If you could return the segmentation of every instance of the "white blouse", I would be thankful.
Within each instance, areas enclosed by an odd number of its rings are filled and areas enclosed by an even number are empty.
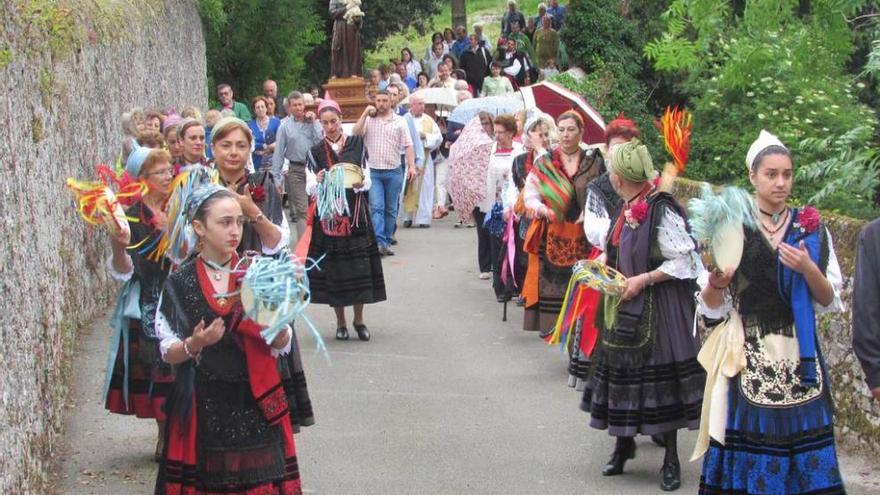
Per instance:
[[[512,151],[500,153],[497,150],[497,143],[493,143],[486,175],[485,190],[484,199],[477,205],[481,212],[486,213],[490,213],[492,208],[496,202],[500,200],[504,204],[508,188],[507,183],[512,174],[513,158],[522,153],[522,145],[516,142],[512,142]]]
[[[665,260],[657,269],[675,279],[694,279],[699,277],[705,270],[699,257],[694,248],[694,240],[687,231],[685,219],[671,209],[666,209],[658,229],[657,241],[661,254]],[[593,191],[588,189],[584,212],[584,229],[588,242],[604,252],[607,246],[607,236],[612,222],[601,198]]]

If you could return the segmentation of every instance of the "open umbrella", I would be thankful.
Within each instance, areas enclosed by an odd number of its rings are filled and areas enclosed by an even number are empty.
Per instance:
[[[468,99],[461,103],[456,108],[449,116],[448,120],[464,124],[468,123],[481,112],[486,112],[496,116],[503,114],[513,114],[526,108],[522,96],[517,94],[502,96],[494,96]]]
[[[465,126],[455,143],[451,145],[448,159],[448,179],[447,186],[457,213],[462,221],[468,221],[473,210],[484,198],[486,189],[486,176],[493,139],[483,131],[479,117],[474,117]]]
[[[421,96],[426,105],[432,105],[440,107],[453,108],[458,106],[457,95],[456,91],[449,88],[441,87],[439,88],[428,88],[420,89],[412,93]],[[401,103],[404,104],[408,104],[411,94]]]
[[[522,87],[520,91],[527,108],[536,107],[551,115],[554,119],[564,112],[570,110],[576,111],[583,117],[585,125],[583,140],[590,145],[604,142],[605,122],[601,114],[581,96],[555,83],[545,81],[526,87]]]

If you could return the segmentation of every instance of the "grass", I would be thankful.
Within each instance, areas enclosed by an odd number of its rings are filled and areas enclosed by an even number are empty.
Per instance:
[[[391,59],[400,57],[400,52],[404,47],[409,47],[417,59],[423,58],[426,47],[429,45],[432,32],[441,31],[447,27],[451,27],[451,3],[446,0],[441,11],[432,20],[432,27],[424,35],[420,35],[416,30],[411,28],[404,32],[390,36],[375,50],[365,53],[365,66],[372,68],[385,63]],[[484,33],[490,41],[494,42],[500,35],[500,20],[507,7],[507,0],[466,0],[468,31],[475,22],[484,22]],[[518,0],[518,9],[528,18],[537,15],[537,7],[541,0]]]

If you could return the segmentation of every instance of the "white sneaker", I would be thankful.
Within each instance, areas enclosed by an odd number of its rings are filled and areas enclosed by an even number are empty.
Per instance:
[[[482,280],[487,280],[491,278],[492,276],[492,274],[488,272],[482,272],[484,273],[480,273],[479,278]]]

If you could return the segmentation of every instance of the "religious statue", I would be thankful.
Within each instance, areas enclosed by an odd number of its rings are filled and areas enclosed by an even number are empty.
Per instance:
[[[333,21],[333,27],[331,47],[331,78],[346,78],[354,76],[359,77],[363,75],[360,28],[364,14],[360,7],[362,0],[330,0],[329,11]]]

